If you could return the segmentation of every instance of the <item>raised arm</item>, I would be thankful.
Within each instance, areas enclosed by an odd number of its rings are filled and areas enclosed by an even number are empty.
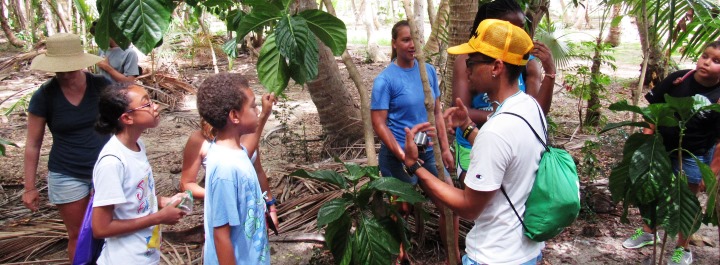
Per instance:
[[[527,76],[525,77],[526,93],[536,99],[541,107],[544,114],[548,114],[550,110],[555,82],[555,77],[556,71],[551,52],[545,45],[539,42],[534,42],[535,46],[531,52],[532,55],[539,59],[543,69],[540,68],[540,64],[533,60],[528,61],[527,68]]]
[[[204,199],[206,190],[197,183],[198,174],[200,169],[203,155],[202,150],[202,146],[205,141],[205,137],[203,136],[201,131],[194,131],[189,137],[183,151],[183,160],[181,177],[180,182],[180,190],[184,191],[189,189],[192,193],[194,198],[200,199]]]

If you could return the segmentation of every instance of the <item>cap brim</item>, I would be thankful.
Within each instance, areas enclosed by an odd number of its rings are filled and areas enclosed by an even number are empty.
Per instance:
[[[474,48],[471,47],[468,43],[464,43],[464,44],[459,45],[448,48],[447,51],[450,54],[456,55],[461,54],[469,54],[477,52]]]
[[[52,57],[48,56],[45,54],[41,54],[35,57],[32,62],[30,68],[32,70],[37,70],[51,72],[70,72],[84,69],[97,63],[103,60],[103,58],[98,56],[86,53],[81,54],[83,55]]]

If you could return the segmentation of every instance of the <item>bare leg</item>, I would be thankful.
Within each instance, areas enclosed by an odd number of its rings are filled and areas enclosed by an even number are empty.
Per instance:
[[[59,210],[61,218],[66,227],[68,235],[68,256],[71,263],[75,253],[75,249],[79,233],[82,223],[84,217],[84,213],[87,207],[89,200],[89,196],[88,196],[74,202],[63,204],[58,204],[57,206]]]

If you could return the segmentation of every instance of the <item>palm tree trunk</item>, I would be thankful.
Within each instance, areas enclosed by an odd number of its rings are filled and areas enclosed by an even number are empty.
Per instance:
[[[449,8],[450,20],[448,32],[449,36],[448,47],[459,45],[468,41],[470,37],[470,32],[478,7],[477,1],[469,0],[449,0]],[[453,77],[453,65],[457,56],[455,55],[448,55],[447,60],[444,66],[444,75],[442,79],[440,87],[442,94],[441,101],[447,106],[452,106],[452,82],[450,81]]]
[[[609,44],[613,47],[617,47],[620,43],[620,41],[622,30],[620,25],[619,23],[616,25],[611,25],[609,32],[604,42]],[[613,5],[612,15],[610,20],[613,21],[618,17],[621,15],[622,4],[617,4]]]
[[[18,47],[23,47],[25,44],[25,42],[17,38],[12,30],[9,25],[7,17],[4,15],[6,14],[5,9],[5,4],[4,0],[0,0],[0,25],[8,40],[13,46]]]
[[[330,49],[318,40],[319,52],[318,75],[315,80],[307,82],[308,90],[312,100],[318,111],[319,118],[326,137],[325,145],[333,147],[346,146],[354,143],[363,138],[362,124],[359,109],[349,92],[346,88],[341,79],[339,68]],[[317,9],[317,3],[313,0],[302,0],[298,2],[300,11],[310,9]]]
[[[350,76],[359,92],[361,107],[360,106],[363,125],[363,132],[365,143],[365,147],[368,166],[378,166],[378,160],[375,149],[374,135],[374,131],[372,126],[371,115],[369,107],[370,103],[369,102],[368,90],[363,81],[361,76],[347,50],[342,53],[342,58]],[[330,14],[336,15],[334,8],[332,4],[331,0],[323,0]]]

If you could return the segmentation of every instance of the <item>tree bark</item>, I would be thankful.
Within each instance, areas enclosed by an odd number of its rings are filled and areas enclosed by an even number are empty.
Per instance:
[[[420,43],[415,45],[416,48],[424,47],[425,43],[424,26],[424,14],[426,13],[425,8],[425,0],[414,0],[413,11],[412,15],[418,26],[417,28],[419,37]],[[411,16],[408,14],[405,15],[409,18]],[[410,11],[407,9],[406,13]]]
[[[607,36],[604,42],[614,47],[619,47],[622,30],[620,23],[616,25],[611,25]],[[613,7],[612,13],[610,21],[614,21],[617,17],[621,16],[621,12],[622,6],[621,4],[614,4]]]
[[[377,42],[376,31],[373,23],[374,19],[374,15],[371,8],[371,4],[370,0],[363,0],[359,8],[357,15],[362,17],[358,19],[361,19],[366,29],[367,45],[366,47],[367,51],[367,60],[371,62],[379,62],[386,61],[386,55],[382,53],[379,46]]]
[[[17,38],[12,30],[9,25],[7,17],[4,15],[6,14],[5,9],[5,2],[4,0],[0,0],[0,25],[8,40],[13,46],[18,47],[23,47],[25,44],[25,42]]]
[[[51,4],[46,1],[41,1],[42,10],[43,14],[42,14],[45,19],[45,24],[48,36],[51,36],[58,32],[58,28],[56,24],[56,20],[51,9],[50,5]]]
[[[12,12],[15,16],[18,23],[18,27],[16,27],[16,31],[20,32],[24,32],[26,35],[28,32],[28,19],[27,21],[25,2],[21,0],[15,0],[10,2],[13,8],[9,9],[14,11]]]
[[[363,131],[367,161],[368,166],[378,166],[378,158],[375,150],[374,133],[369,106],[370,106],[368,93],[368,89],[365,85],[360,74],[347,50],[345,50],[342,55],[343,61],[347,68],[349,75],[353,81],[359,93],[361,105],[360,107],[363,124]],[[336,16],[336,14],[333,6],[331,0],[323,0],[329,13]]]
[[[455,254],[458,250],[456,248],[454,220],[454,215],[452,211],[449,207],[443,207],[444,222],[445,226],[438,229],[444,229],[445,233],[444,241],[448,264],[457,264],[458,260]],[[419,69],[425,97],[425,104],[428,120],[435,128],[436,125],[436,118],[434,114],[434,101],[431,92],[424,61],[424,56],[421,48],[415,57],[417,57],[419,62]],[[423,27],[422,20],[415,20],[415,16],[410,15],[410,0],[404,0],[404,5],[405,9],[408,14],[408,20],[414,42],[416,47],[421,47],[421,40],[422,36],[419,29]],[[438,177],[442,182],[446,179],[444,166],[440,148],[434,148],[433,150],[438,170]],[[432,137],[433,142],[440,143],[438,135]],[[416,0],[416,5],[421,0]],[[422,12],[422,7],[420,11]]]
[[[435,25],[435,23],[436,19],[437,19],[434,5],[433,0],[427,0],[427,10],[428,18],[430,25]]]
[[[449,10],[449,0],[441,0],[438,10],[437,14],[435,16],[435,23],[431,22],[432,29],[429,38],[427,42],[423,48],[423,53],[428,56],[436,56],[439,58],[446,54],[445,52],[441,53],[439,52],[445,50],[443,47],[441,50],[441,46],[447,46],[447,36],[444,38],[439,38],[439,34],[444,31],[448,26]],[[436,65],[444,65],[444,63],[439,62],[442,60],[434,60]],[[443,56],[446,58],[448,56]]]
[[[363,133],[361,123],[360,111],[349,92],[345,87],[342,81],[338,66],[330,49],[318,40],[319,52],[318,75],[315,80],[309,81],[307,84],[311,98],[318,111],[318,115],[326,137],[325,145],[332,147],[336,147],[347,146],[356,142],[363,137]],[[302,0],[298,2],[300,11],[317,8],[317,3],[313,0]]]
[[[534,36],[535,29],[537,28],[542,19],[545,15],[549,9],[550,1],[548,0],[532,0],[529,6],[525,13],[528,20],[529,20],[530,24],[529,30],[530,30],[529,34],[531,37]]]
[[[458,45],[465,43],[469,40],[469,33],[473,23],[478,7],[478,2],[471,0],[449,0],[449,8],[450,20],[448,32],[449,36],[448,47]],[[444,66],[444,75],[442,79],[440,87],[442,96],[442,102],[447,106],[451,106],[453,101],[452,98],[452,91],[453,65],[457,56],[455,55],[448,55],[447,60]]]
[[[650,86],[650,88],[662,81],[665,75],[665,65],[663,52],[658,43],[659,39],[655,37],[656,32],[649,30],[645,30],[653,24],[652,20],[648,18],[647,20],[640,18],[636,18],[638,30],[640,36],[641,46],[643,51],[648,51],[648,58],[645,77],[643,81],[643,85]]]
[[[598,126],[600,117],[600,108],[601,104],[600,100],[599,91],[601,89],[600,85],[595,82],[590,82],[589,88],[590,90],[590,97],[587,102],[587,109],[584,124],[590,126]],[[595,77],[600,74],[601,58],[600,49],[596,48],[593,57],[591,68],[591,76]],[[596,45],[601,45],[601,39],[599,35],[596,40]]]

